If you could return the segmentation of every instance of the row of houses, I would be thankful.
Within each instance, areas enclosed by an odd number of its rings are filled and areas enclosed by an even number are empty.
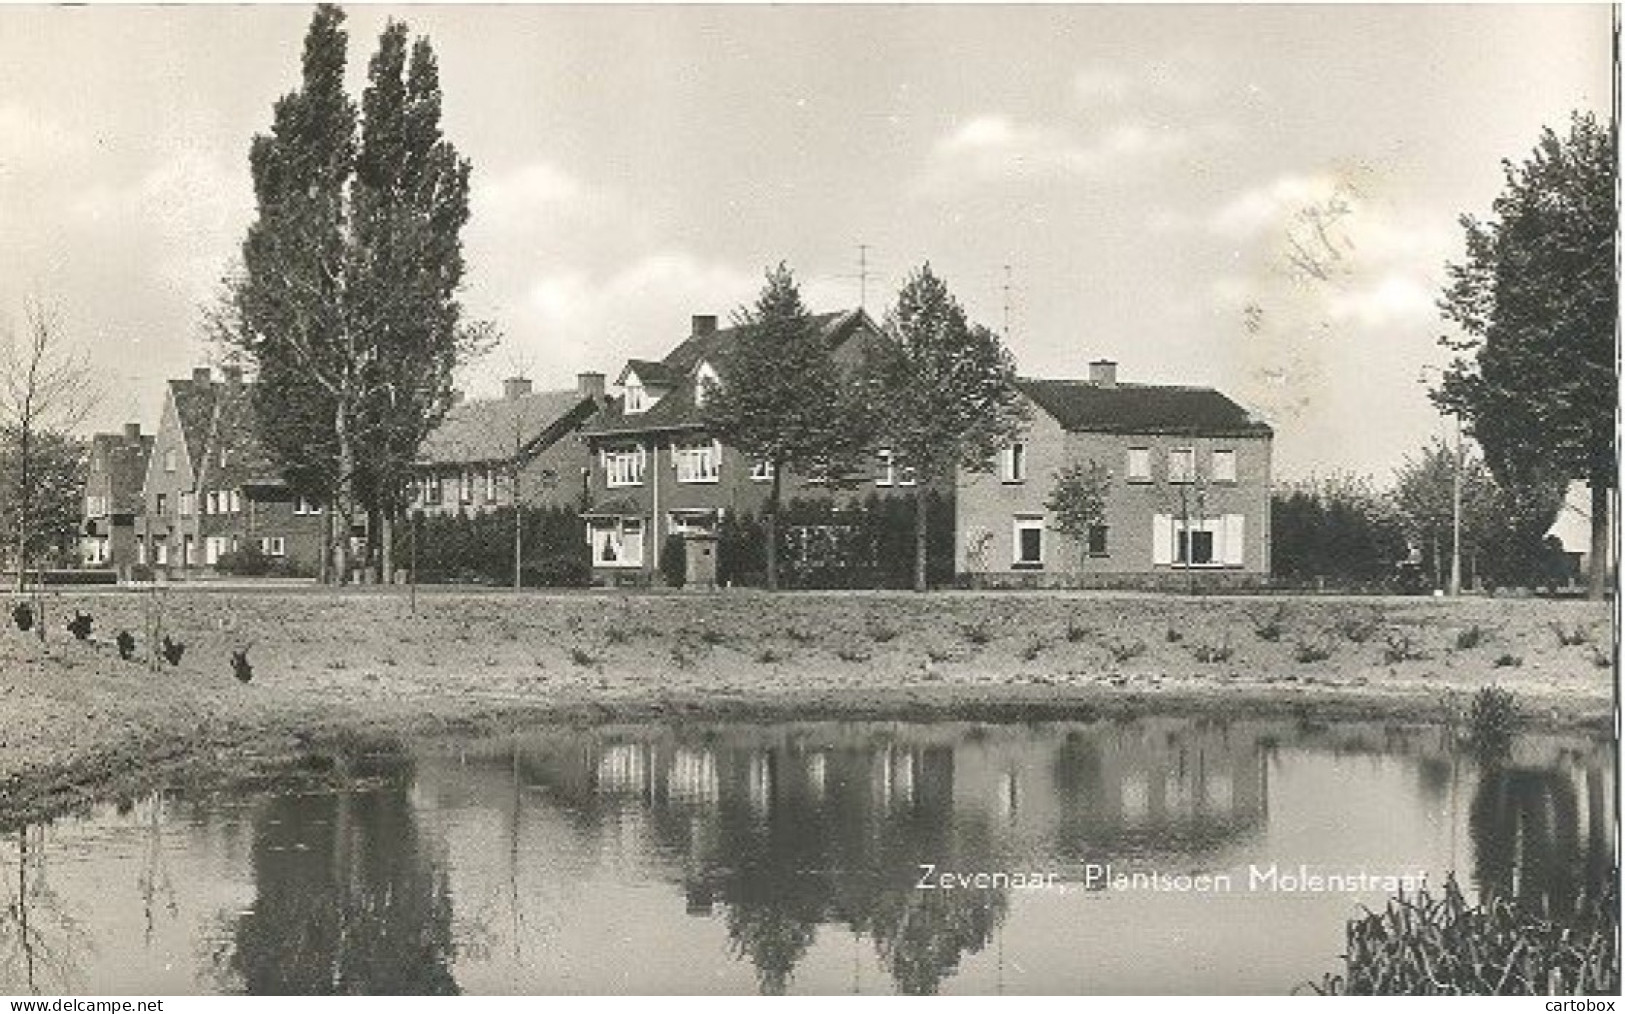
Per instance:
[[[1003,449],[994,471],[958,475],[953,487],[955,569],[969,584],[1030,586],[1155,585],[1199,580],[1207,585],[1254,584],[1270,571],[1271,428],[1214,389],[1120,382],[1114,362],[1097,361],[1080,378],[1019,380],[1032,420],[1021,440]],[[773,479],[768,467],[718,439],[706,426],[703,402],[710,384],[727,383],[723,365],[742,332],[701,314],[664,358],[629,360],[615,377],[585,372],[570,389],[536,390],[527,378],[509,378],[500,398],[459,401],[424,445],[414,478],[412,510],[428,515],[481,512],[514,505],[579,509],[597,584],[641,584],[659,581],[662,554],[680,538],[691,579],[703,585],[714,572],[713,540],[728,516],[760,512]],[[254,436],[250,383],[237,370],[196,369],[189,378],[168,381],[157,434],[144,434],[137,425],[93,438],[82,538],[83,563],[127,572],[138,566],[185,576],[223,569],[250,547],[287,573],[316,573],[329,522],[322,506],[295,497]],[[1111,475],[1102,522],[1082,537],[1062,536],[1048,507],[1055,475],[1070,462],[1101,463]],[[857,499],[916,495],[915,478],[878,447],[869,474],[836,489],[816,476],[784,476],[785,497]],[[832,359],[850,368],[883,334],[862,309],[817,315],[813,321]]]

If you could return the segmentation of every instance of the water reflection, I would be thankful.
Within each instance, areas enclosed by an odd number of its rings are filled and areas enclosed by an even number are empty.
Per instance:
[[[1239,870],[1249,862],[1467,871],[1483,893],[1568,904],[1607,875],[1614,853],[1614,748],[1585,740],[1530,739],[1499,764],[1480,766],[1443,729],[1150,719],[1035,725],[819,723],[542,728],[511,736],[424,746],[373,759],[366,786],[349,791],[154,798],[8,834],[0,848],[0,990],[342,994],[493,992],[830,991],[883,987],[906,993],[1015,989],[1068,992],[1285,990],[1332,967],[1353,907],[1380,897],[1134,897],[1078,889],[1087,863],[1181,872]],[[1054,873],[1072,891],[917,890],[923,862],[941,871]]]
[[[223,989],[257,994],[400,994],[449,995],[459,992],[453,973],[452,900],[448,874],[421,837],[409,792],[410,772],[401,771],[394,785],[364,792],[282,796],[268,800],[255,818],[251,859],[255,898],[249,910],[227,918],[220,948],[211,956]]]

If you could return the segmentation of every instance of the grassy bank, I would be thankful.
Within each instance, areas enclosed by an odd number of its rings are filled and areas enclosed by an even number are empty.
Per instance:
[[[1288,713],[1319,719],[1360,716],[1434,721],[1462,715],[1474,690],[1494,682],[1514,692],[1526,721],[1556,727],[1609,723],[1612,689],[1610,612],[1604,604],[1523,600],[1193,598],[1073,594],[873,593],[565,594],[438,590],[419,594],[415,615],[399,590],[229,590],[173,589],[161,598],[163,630],[185,646],[179,664],[146,665],[152,597],[127,591],[65,591],[47,596],[44,643],[8,624],[0,633],[0,807],[5,816],[48,811],[120,786],[193,774],[230,778],[359,737],[493,728],[543,718],[583,721],[653,717],[929,717],[951,715],[1021,718],[1198,710],[1206,714]],[[91,640],[77,642],[63,628],[77,610],[95,618]],[[138,637],[135,661],[120,661],[113,640],[121,629]],[[245,685],[234,678],[229,656],[246,648],[254,677]]]

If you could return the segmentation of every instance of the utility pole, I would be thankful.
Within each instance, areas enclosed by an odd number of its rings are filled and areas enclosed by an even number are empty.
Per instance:
[[[1012,265],[1007,263],[1003,265],[1004,279],[1002,287],[1003,300],[1002,309],[1002,327],[1003,337],[1006,342],[1010,340],[1011,319]]]

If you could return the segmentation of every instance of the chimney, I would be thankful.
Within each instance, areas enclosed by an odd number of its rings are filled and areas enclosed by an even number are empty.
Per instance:
[[[139,422],[133,422],[131,423],[126,423],[123,428],[124,437],[129,440],[139,440],[141,437],[141,426]]]
[[[193,368],[192,375],[192,380],[197,383],[210,383],[212,379],[212,375],[210,367],[206,366],[201,366]]]
[[[1104,388],[1115,388],[1117,381],[1117,364],[1114,360],[1093,360],[1089,365],[1089,380],[1091,384]]]
[[[606,389],[606,379],[604,373],[590,372],[578,373],[578,383],[577,390],[581,397],[600,401],[604,400]]]
[[[504,384],[504,399],[511,401],[532,394],[532,383],[530,379],[520,376],[515,376],[505,379]]]
[[[228,384],[237,385],[241,383],[243,378],[243,369],[240,365],[232,364],[222,367],[222,373],[225,380]]]
[[[718,317],[712,313],[711,315],[693,315],[691,319],[691,332],[693,337],[700,337],[712,334],[717,331]]]

